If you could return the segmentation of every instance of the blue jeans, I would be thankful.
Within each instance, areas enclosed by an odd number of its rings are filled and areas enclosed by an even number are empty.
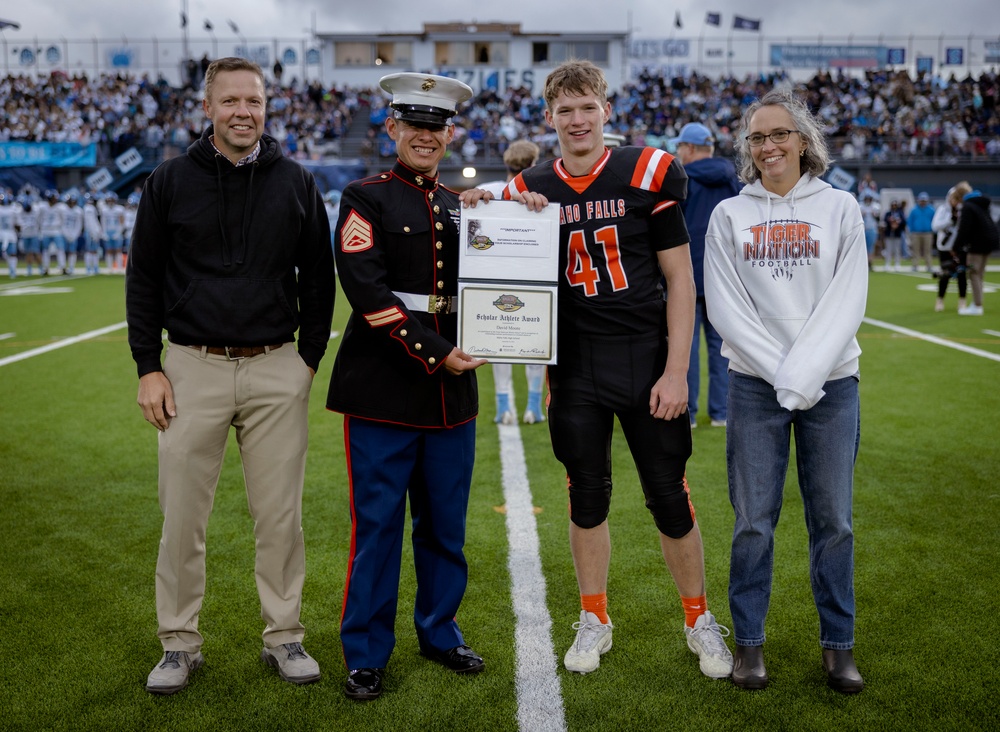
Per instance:
[[[708,409],[709,417],[714,420],[727,420],[727,401],[729,360],[721,355],[722,338],[708,319],[705,298],[699,297],[696,302],[693,339],[687,376],[688,390],[688,405],[689,419],[693,422],[697,415],[700,378],[700,334],[703,326],[707,345],[709,383],[708,400]]]
[[[729,592],[736,644],[757,647],[765,642],[764,626],[769,604],[773,576],[774,534],[780,513],[793,429],[796,447],[798,478],[809,539],[810,580],[820,622],[820,646],[829,649],[851,649],[854,644],[855,597],[854,593],[852,507],[853,472],[860,436],[858,381],[854,376],[826,382],[824,397],[810,410],[789,412],[778,404],[774,388],[766,381],[734,371],[730,373],[727,436],[727,458],[730,498],[735,514]]]

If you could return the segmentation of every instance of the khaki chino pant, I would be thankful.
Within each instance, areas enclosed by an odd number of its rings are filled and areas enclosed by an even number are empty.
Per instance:
[[[235,427],[256,541],[255,577],[265,626],[263,641],[269,647],[302,640],[305,631],[299,620],[305,571],[301,508],[307,445],[307,414],[311,375],[291,343],[255,357],[233,361],[189,347],[171,344],[164,359],[164,371],[173,386],[177,415],[159,436],[159,500],[164,519],[156,571],[158,635],[165,651],[199,652],[203,639],[197,628],[205,587],[206,531],[230,429]]]
[[[989,254],[970,253],[967,256],[967,263],[973,299],[973,304],[979,307],[983,306],[984,276],[989,257]]]
[[[909,237],[911,260],[911,264],[914,269],[923,261],[926,264],[928,272],[932,271],[932,266],[931,257],[933,250],[933,234],[930,232],[910,232]]]

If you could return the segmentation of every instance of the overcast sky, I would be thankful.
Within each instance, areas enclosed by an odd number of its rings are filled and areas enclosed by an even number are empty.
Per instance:
[[[730,34],[734,14],[762,21],[761,32],[770,37],[838,37],[917,36],[1000,36],[1000,19],[995,0],[909,0],[902,4],[880,0],[832,0],[820,3],[808,0],[773,0],[764,3],[745,0],[682,0],[672,3],[661,0],[576,0],[572,2],[539,2],[535,0],[505,0],[487,3],[459,2],[418,3],[413,0],[241,0],[31,0],[19,3],[3,3],[0,19],[18,22],[21,30],[8,29],[2,33],[9,46],[30,39],[181,38],[180,13],[187,6],[190,38],[209,38],[202,25],[210,19],[219,41],[236,38],[227,23],[234,20],[244,38],[304,38],[314,28],[319,32],[419,32],[424,22],[518,22],[524,32],[632,31],[636,37],[665,38],[673,34],[697,36],[704,30],[707,36]],[[706,10],[722,13],[721,29],[710,28],[704,24]],[[674,18],[679,11],[683,27],[675,30]]]

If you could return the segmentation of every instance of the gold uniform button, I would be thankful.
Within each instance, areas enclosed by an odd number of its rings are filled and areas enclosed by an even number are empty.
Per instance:
[[[419,175],[415,177],[415,181],[418,186],[422,186],[424,181],[423,177]]]
[[[435,214],[439,214],[440,212],[440,208],[437,204],[433,207],[433,211]]]
[[[409,233],[410,231],[410,227],[406,226],[404,226],[403,229],[405,233]]]
[[[383,174],[382,176],[381,174],[381,179],[387,179],[389,176],[387,174]]]
[[[407,330],[403,329],[400,332],[400,336],[402,337],[406,337],[408,333]]]
[[[442,281],[438,281],[437,283],[437,287],[439,290],[444,288],[445,287],[445,283]]]
[[[422,350],[422,345],[421,343],[417,343],[414,345],[414,349],[418,351]]]
[[[436,359],[434,357],[430,357],[428,360],[428,362],[430,365],[434,365],[436,363]]]
[[[444,267],[444,262],[439,260],[438,262],[437,260],[437,268],[439,269],[443,269]]]
[[[443,248],[443,242],[439,241],[435,245],[438,250],[442,250]]]
[[[436,230],[441,231],[442,231],[444,227],[442,223],[438,221],[435,225]]]
[[[435,193],[432,192],[428,193],[428,200],[434,201],[434,194]]]

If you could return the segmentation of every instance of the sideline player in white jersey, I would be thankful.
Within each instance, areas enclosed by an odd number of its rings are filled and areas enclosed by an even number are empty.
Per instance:
[[[38,210],[41,244],[41,262],[43,274],[48,274],[51,262],[51,255],[55,251],[58,269],[66,273],[65,243],[62,231],[62,218],[65,205],[60,200],[56,190],[48,190],[45,194],[45,201],[38,205]]]
[[[111,273],[124,273],[122,254],[122,234],[124,227],[124,208],[119,202],[116,194],[108,192],[98,206],[98,210],[103,228],[105,244],[105,262],[107,271]]]
[[[4,191],[0,191],[0,249],[8,264],[11,280],[17,276],[18,251],[17,217],[21,209],[20,205],[15,202],[10,194]]]
[[[84,211],[78,204],[78,197],[76,193],[66,195],[65,207],[62,213],[62,233],[65,243],[66,261],[66,272],[70,275],[74,274],[75,266],[83,232]]]
[[[127,197],[123,215],[122,248],[123,269],[127,265],[127,261],[131,238],[136,219],[138,205],[140,197],[140,193],[132,193]]]
[[[37,204],[26,198],[21,205],[21,211],[17,213],[15,221],[20,237],[19,246],[25,254],[28,275],[32,275],[32,266],[37,263],[40,274],[45,274],[41,264],[41,245],[38,213],[34,208]]]
[[[339,209],[342,192],[336,189],[332,189],[323,195],[324,205],[329,221],[336,223],[339,218]],[[334,230],[331,230],[331,246],[333,246],[336,233]]]
[[[104,236],[104,232],[96,206],[93,202],[92,194],[87,193],[84,197],[83,209],[84,213],[85,262],[87,274],[99,274],[100,252]]]

